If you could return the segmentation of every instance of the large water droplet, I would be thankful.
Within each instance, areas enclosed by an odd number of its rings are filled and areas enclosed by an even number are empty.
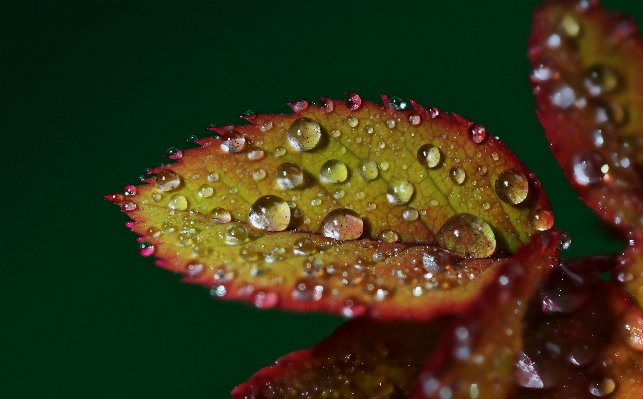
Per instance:
[[[291,162],[287,162],[280,165],[276,170],[275,174],[277,183],[282,189],[287,190],[293,189],[299,187],[303,184],[304,180],[304,174],[301,166],[295,163]]]
[[[244,243],[248,241],[248,230],[245,226],[235,224],[230,226],[226,229],[225,236],[226,243],[229,245],[239,245]]]
[[[593,395],[599,397],[607,396],[615,391],[616,385],[615,381],[610,378],[601,378],[601,379],[594,381],[589,384],[589,392]]]
[[[339,240],[356,240],[362,235],[364,227],[363,221],[357,213],[349,209],[341,208],[332,211],[324,218],[321,224],[321,231],[323,236]]]
[[[321,128],[319,123],[308,118],[299,118],[292,123],[287,132],[287,138],[290,145],[297,151],[309,151],[315,148],[319,143],[322,137]]]
[[[341,183],[347,180],[348,176],[348,170],[345,164],[338,160],[332,159],[324,163],[320,169],[319,176],[321,181],[325,183]]]
[[[554,218],[552,212],[546,209],[539,209],[530,213],[529,220],[530,225],[536,230],[540,231],[544,231],[548,230],[552,228],[554,223]]]
[[[414,188],[413,184],[406,180],[396,178],[392,178],[389,182],[387,194],[387,198],[388,202],[394,205],[400,205],[408,203],[411,199],[414,193]]]
[[[360,108],[362,104],[362,100],[360,96],[355,93],[347,93],[347,98],[348,96],[346,103],[349,109],[352,110],[356,110]]]
[[[174,210],[183,211],[187,210],[188,206],[188,202],[186,197],[182,195],[178,194],[174,194],[170,199],[168,203],[168,207]]]
[[[495,183],[495,190],[497,195],[503,202],[514,205],[520,204],[527,198],[529,190],[529,184],[527,178],[523,172],[517,169],[509,169],[501,172]]]
[[[605,162],[601,155],[596,152],[589,150],[580,151],[573,159],[572,163],[574,174],[574,178],[577,183],[581,185],[586,185],[598,182],[605,176]]]
[[[458,166],[454,167],[452,167],[449,172],[449,176],[452,181],[456,184],[460,185],[463,184],[466,178],[466,173],[464,169]]]
[[[437,233],[436,238],[440,246],[449,250],[456,255],[471,258],[484,258],[493,254],[496,247],[496,241],[495,236],[490,226],[485,221],[478,217],[467,213],[461,213],[453,216],[447,220]]]
[[[543,292],[542,303],[542,311],[545,313],[570,313],[578,309],[587,302],[590,296],[589,291],[583,286],[568,278],[561,276],[558,280],[550,282]]]
[[[604,65],[595,65],[586,71],[584,81],[585,85],[591,95],[596,96],[612,92],[618,87],[620,79],[616,71],[609,67]]]
[[[231,215],[226,209],[219,207],[212,209],[212,220],[217,223],[223,224],[228,223],[232,220]]]
[[[362,179],[369,181],[374,179],[378,177],[379,171],[378,167],[376,162],[370,159],[361,159],[358,168],[358,172]]]
[[[248,220],[250,224],[259,229],[270,231],[282,231],[286,229],[290,223],[291,215],[290,209],[287,203],[280,197],[272,195],[267,195],[261,197],[254,202],[249,211]]]
[[[181,181],[180,177],[177,173],[170,169],[162,169],[155,177],[155,181],[157,186],[160,191],[170,191],[176,189],[180,185]]]
[[[413,221],[417,220],[419,216],[419,212],[416,209],[412,208],[408,208],[403,211],[403,218],[407,221]]]
[[[233,130],[226,133],[225,135],[221,137],[221,141],[220,148],[224,151],[230,153],[237,153],[243,151],[246,145],[246,140],[244,135],[236,130]]]
[[[424,144],[419,148],[417,153],[417,157],[420,163],[430,168],[435,168],[440,164],[441,158],[441,154],[439,148],[431,144]]]

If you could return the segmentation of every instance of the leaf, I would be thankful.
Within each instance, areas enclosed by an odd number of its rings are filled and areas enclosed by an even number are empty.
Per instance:
[[[605,397],[622,399],[627,398],[638,398],[643,387],[643,315],[621,290],[598,279],[596,271],[610,259],[604,257],[596,259],[582,259],[565,262],[551,274],[545,287],[531,302],[524,331],[524,348],[515,373],[519,387],[514,396],[527,399],[562,398],[586,398]]]
[[[426,318],[465,307],[494,275],[493,266],[538,231],[552,228],[553,214],[537,180],[498,139],[458,115],[448,115],[434,108],[427,109],[412,101],[413,109],[406,109],[404,101],[385,97],[382,107],[351,94],[347,102],[324,99],[321,106],[300,101],[292,105],[296,115],[248,115],[251,125],[212,127],[217,136],[196,141],[202,147],[170,154],[178,162],[151,171],[157,175],[140,187],[128,186],[126,194],[108,196],[133,218],[132,230],[144,236],[143,254],[158,256],[161,267],[187,274],[186,280],[211,287],[214,297],[247,298],[260,307],[278,306],[297,310],[326,310],[352,316],[368,311],[374,316],[390,318]]]
[[[431,357],[423,368],[410,398],[499,398],[508,397],[513,388],[514,378],[514,365],[522,349],[523,319],[530,299],[539,287],[542,276],[548,274],[558,262],[558,245],[561,235],[557,231],[534,236],[531,243],[523,247],[500,267],[494,283],[487,286],[474,306],[459,320],[455,322],[447,339],[440,346],[440,350]]]
[[[504,377],[489,379],[488,383],[496,387],[500,381],[504,388],[510,388],[514,356],[519,349],[522,314],[528,299],[538,286],[541,275],[546,274],[558,263],[558,246],[560,234],[554,231],[536,235],[531,242],[494,269],[493,283],[483,290],[478,302],[465,311],[466,316],[462,317],[453,315],[425,322],[411,321],[372,321],[362,317],[351,320],[342,326],[329,338],[309,349],[288,355],[252,376],[249,381],[238,386],[232,393],[234,398],[326,397],[379,398],[405,398],[411,391],[420,368],[427,358],[432,359],[429,365],[437,365],[436,370],[430,367],[421,377],[426,383],[440,372],[444,372],[441,381],[466,386],[466,395],[470,394],[469,376],[478,380],[480,373],[489,376],[501,373]],[[486,389],[484,382],[480,381],[481,393]],[[511,334],[506,334],[507,328],[515,329]],[[460,392],[454,387],[452,394]],[[480,356],[485,360],[478,363]]]
[[[632,18],[617,14],[611,15],[595,2],[551,1],[536,11],[529,53],[534,71],[531,78],[539,108],[538,114],[550,142],[553,153],[584,202],[598,212],[601,217],[621,230],[628,239],[639,241],[643,239],[643,126],[643,41]],[[624,272],[633,277],[622,285],[643,307],[643,260],[625,258],[624,262],[629,266]],[[627,253],[638,252],[639,243]]]

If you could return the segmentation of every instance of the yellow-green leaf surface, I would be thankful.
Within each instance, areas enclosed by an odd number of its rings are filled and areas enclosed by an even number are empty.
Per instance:
[[[427,109],[412,101],[412,110],[402,100],[383,97],[384,105],[377,105],[351,94],[347,102],[324,99],[321,107],[301,100],[293,105],[295,115],[249,115],[250,125],[210,128],[217,136],[196,141],[201,147],[171,154],[178,162],[151,171],[157,175],[138,188],[128,187],[126,194],[109,197],[134,219],[133,230],[143,236],[142,253],[158,257],[160,266],[187,274],[187,280],[212,287],[213,296],[250,299],[259,307],[279,306],[299,310],[326,310],[351,316],[368,312],[379,317],[429,317],[467,305],[494,275],[493,265],[522,244],[538,231],[552,228],[553,216],[538,181],[499,140],[487,133],[484,128],[454,114],[450,115],[433,108]]]

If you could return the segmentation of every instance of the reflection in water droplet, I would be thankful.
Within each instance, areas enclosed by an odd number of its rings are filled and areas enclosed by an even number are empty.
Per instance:
[[[484,258],[492,255],[496,247],[496,241],[495,236],[490,226],[485,221],[478,217],[467,213],[461,213],[455,215],[448,219],[436,234],[436,238],[440,246],[449,250],[459,256],[471,258]]]
[[[599,380],[594,381],[589,384],[589,392],[593,395],[599,397],[607,396],[615,391],[616,385],[615,381],[610,378],[603,378]]]
[[[531,212],[529,216],[529,222],[532,228],[539,231],[544,231],[548,230],[552,228],[554,223],[554,218],[552,212],[546,209],[539,209]]]
[[[482,143],[485,139],[487,135],[486,130],[483,126],[476,124],[474,124],[469,127],[468,131],[470,139],[475,143],[478,144]]]
[[[231,215],[226,209],[219,207],[218,208],[214,208],[212,211],[212,220],[217,223],[223,224],[228,223],[232,220]]]
[[[244,135],[236,130],[228,131],[224,136],[221,137],[222,143],[221,141],[220,148],[224,151],[230,153],[236,153],[240,152],[244,150],[246,144],[246,140]]]
[[[362,179],[366,181],[372,180],[378,177],[379,171],[376,162],[370,159],[365,158],[360,160],[358,167],[358,172]]]
[[[157,186],[160,191],[170,191],[176,189],[180,185],[181,181],[180,177],[177,173],[170,169],[162,169],[155,177],[155,182]]]
[[[239,245],[244,243],[248,241],[248,232],[247,228],[241,225],[235,225],[237,224],[229,226],[226,230],[225,235],[226,244],[231,245]]]
[[[280,165],[276,170],[275,174],[277,183],[282,189],[287,190],[294,189],[301,186],[304,181],[304,174],[302,168],[298,164],[291,162],[287,162]]]
[[[451,167],[449,174],[450,178],[454,183],[459,185],[463,184],[466,178],[466,173],[463,168],[455,166],[457,167]]]
[[[292,123],[287,132],[287,139],[292,148],[299,152],[312,150],[318,145],[322,136],[320,124],[308,118],[299,118]]]
[[[574,174],[574,178],[577,183],[581,185],[586,185],[598,182],[605,176],[604,167],[606,164],[601,155],[596,152],[589,150],[583,150],[574,156],[572,163]]]
[[[408,203],[411,199],[414,193],[414,186],[409,181],[396,178],[392,178],[389,182],[387,194],[387,198],[388,202],[394,205],[400,205]]]
[[[286,229],[290,223],[291,215],[290,209],[287,203],[280,197],[273,195],[267,195],[261,197],[254,202],[249,211],[248,218],[248,222],[256,228],[268,231],[282,231]]]
[[[211,197],[214,193],[214,192],[213,188],[208,185],[204,184],[199,188],[198,193],[199,196],[205,198]]]
[[[345,164],[338,160],[332,159],[324,163],[320,169],[319,176],[321,181],[325,183],[341,183],[347,180],[348,176],[348,170]]]
[[[431,144],[425,144],[420,147],[417,153],[417,157],[420,163],[430,168],[435,168],[440,164],[441,158],[441,154],[439,148]]]
[[[323,236],[339,240],[356,240],[362,235],[364,226],[363,221],[356,212],[345,208],[341,208],[332,211],[325,217],[321,224],[321,232]]]
[[[594,65],[593,67],[589,68],[585,74],[584,83],[590,94],[594,96],[600,96],[598,95],[609,93],[613,91],[618,87],[620,79],[615,70],[605,65]]]
[[[174,210],[183,211],[185,211],[188,207],[188,202],[185,196],[177,194],[174,194],[170,199],[168,203],[168,207]]]
[[[517,169],[509,169],[501,172],[495,183],[495,190],[497,195],[503,202],[514,205],[520,204],[527,198],[529,190],[529,186],[527,178],[523,172]]]

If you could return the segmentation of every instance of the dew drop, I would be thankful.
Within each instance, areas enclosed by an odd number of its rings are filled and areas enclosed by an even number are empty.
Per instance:
[[[405,101],[401,98],[397,96],[394,96],[390,98],[389,103],[390,107],[395,110],[403,110],[407,108],[407,102]]]
[[[568,354],[567,359],[571,364],[575,366],[582,367],[586,365],[591,361],[594,356],[593,350],[587,345],[579,343],[575,343],[570,349]]]
[[[379,238],[383,241],[390,243],[394,243],[399,241],[399,237],[398,233],[393,230],[389,229],[382,231],[379,236]]]
[[[625,342],[634,350],[639,352],[643,352],[643,313],[637,309],[631,308],[625,311],[621,319],[620,330],[622,336]]]
[[[180,177],[177,173],[170,169],[163,169],[154,178],[158,189],[161,191],[170,191],[176,189],[180,185],[181,181]]]
[[[559,77],[559,73],[551,60],[546,59],[538,62],[536,64],[533,71],[533,79],[539,81],[547,81],[552,79],[556,79]]]
[[[483,126],[476,124],[474,124],[469,127],[468,131],[470,139],[475,143],[478,144],[482,143],[485,139],[487,135],[486,130]]]
[[[554,91],[551,97],[552,103],[559,108],[566,109],[572,106],[576,100],[576,95],[574,91],[571,87],[567,86],[563,86]]]
[[[172,146],[167,149],[165,153],[165,156],[170,159],[175,160],[181,159],[183,157],[183,153],[182,150],[181,150],[176,147]]]
[[[347,96],[348,97],[346,102],[349,109],[352,110],[356,110],[360,108],[362,104],[362,100],[360,96],[355,93],[348,93]]]
[[[323,236],[339,240],[356,240],[362,235],[364,226],[363,221],[356,212],[345,208],[341,208],[332,211],[326,215],[321,224],[321,231]]]
[[[436,238],[440,246],[449,250],[459,256],[471,258],[484,258],[493,254],[496,247],[496,240],[493,232],[490,226],[485,221],[478,217],[467,213],[461,213],[453,216],[447,220],[437,233]]]
[[[253,175],[253,180],[257,181],[261,181],[262,180],[266,177],[266,173],[264,169],[259,169],[254,171],[253,170],[252,177]]]
[[[594,381],[589,384],[589,392],[593,395],[599,397],[607,396],[615,391],[616,385],[615,381],[610,378],[603,378],[599,380]]]
[[[330,132],[331,137],[336,138],[340,137],[341,135],[341,131],[335,129]]]
[[[544,362],[541,356],[536,360],[528,355],[523,351],[521,351],[517,358],[514,370],[514,375],[516,383],[521,386],[527,388],[541,389],[553,387],[557,382],[556,374],[552,367],[548,367],[550,362]]]
[[[495,191],[497,195],[503,202],[514,205],[520,204],[527,198],[529,190],[529,184],[527,178],[523,172],[517,169],[509,169],[500,173],[495,183]]]
[[[410,115],[409,118],[409,123],[410,121],[411,125],[416,126],[420,124],[421,122],[421,117],[418,115]]]
[[[286,162],[277,167],[275,174],[277,185],[284,190],[289,190],[297,188],[301,186],[304,182],[304,174],[301,166],[295,163],[291,162]]]
[[[162,199],[162,195],[161,194],[157,192],[153,192],[151,196],[152,200],[156,202],[158,202]]]
[[[303,237],[296,240],[293,245],[293,253],[298,256],[309,256],[317,251],[317,247],[311,239],[307,237]]]
[[[174,210],[183,211],[187,210],[188,206],[188,202],[186,197],[182,195],[178,194],[174,194],[170,199],[168,203],[168,207]]]
[[[359,121],[358,118],[352,115],[350,115],[347,119],[347,123],[350,127],[354,128],[358,125]]]
[[[439,205],[439,202],[437,200],[433,199],[429,202],[429,204],[431,207],[435,207]]]
[[[358,172],[360,176],[363,180],[368,181],[372,180],[378,177],[379,172],[378,167],[376,162],[370,159],[364,159],[360,160],[358,167]]]
[[[273,308],[278,305],[280,299],[279,294],[275,292],[265,291],[258,291],[254,296],[252,301],[255,306],[262,309],[269,308]]]
[[[391,119],[390,119],[386,121],[386,126],[390,129],[391,129],[395,128],[396,124],[395,120]]]
[[[321,299],[325,287],[311,279],[299,279],[295,284],[295,289],[292,293],[293,298],[298,300],[309,301],[316,301]]]
[[[529,222],[532,228],[539,231],[544,231],[548,230],[552,228],[554,223],[554,218],[552,212],[546,209],[539,209],[531,212],[529,216]]]
[[[343,189],[339,189],[335,191],[334,190],[333,197],[336,199],[340,199],[344,197],[345,195],[345,191]]]
[[[620,78],[615,70],[605,65],[595,65],[587,70],[585,74],[584,83],[589,92],[593,96],[600,96],[598,95],[609,93],[615,90],[619,85]]]
[[[494,161],[498,161],[500,158],[498,154],[499,153],[493,152],[491,155],[491,156]]]
[[[261,197],[254,202],[249,211],[248,218],[248,222],[256,228],[268,231],[284,231],[290,223],[291,215],[290,206],[281,198],[274,195],[267,195]]]
[[[149,228],[148,229],[146,232],[147,236],[154,238],[156,238],[160,236],[161,232],[159,229],[153,226]]]
[[[574,174],[574,178],[577,183],[581,185],[586,185],[595,183],[599,181],[604,177],[605,173],[603,170],[606,164],[601,155],[596,152],[589,150],[583,150],[573,157],[572,163]]]
[[[560,26],[565,34],[571,38],[577,38],[581,30],[578,22],[575,18],[570,15],[565,15],[560,22]]]
[[[348,170],[345,164],[338,160],[334,159],[327,161],[321,166],[319,174],[320,180],[325,183],[341,183],[347,180],[348,176]]]
[[[459,185],[463,184],[466,178],[466,173],[463,168],[457,166],[450,169],[449,175],[451,179],[454,183]]]
[[[221,139],[222,141],[219,147],[224,151],[230,153],[237,153],[243,151],[246,145],[246,140],[244,135],[236,130],[228,131]]]
[[[321,131],[321,127],[319,123],[308,118],[300,118],[294,121],[289,128],[287,134],[287,140],[293,149],[300,152],[313,150],[318,145],[321,140],[322,135]]]
[[[380,169],[384,171],[388,170],[389,166],[390,166],[389,162],[385,161],[381,161],[379,165]]]
[[[278,147],[276,147],[274,153],[275,157],[280,157],[286,154],[286,150],[284,147],[280,146]]]
[[[263,159],[265,154],[264,155],[264,151],[259,149],[255,149],[255,150],[250,151],[247,156],[249,160],[251,160],[255,161]]]
[[[420,163],[430,168],[435,168],[440,164],[441,158],[441,154],[439,148],[431,144],[424,144],[419,148],[417,153],[417,157]]]
[[[226,229],[225,236],[226,243],[229,245],[238,245],[243,244],[248,241],[249,237],[247,228],[241,225],[231,225]]]
[[[215,172],[213,172],[209,174],[208,173],[207,180],[210,182],[214,182],[219,180],[219,174]]]
[[[411,199],[414,193],[414,186],[409,181],[396,178],[392,178],[389,182],[387,194],[387,198],[388,202],[394,205],[400,205],[408,203]]]
[[[228,223],[232,220],[231,214],[225,209],[220,207],[216,207],[218,208],[215,208],[211,211],[212,215],[212,220],[217,223],[223,224]]]
[[[155,247],[153,244],[146,242],[141,242],[139,246],[139,253],[143,256],[147,257],[152,255],[155,251]]]
[[[205,198],[211,197],[214,193],[214,192],[213,188],[208,185],[204,184],[199,188],[198,193],[199,196]]]
[[[418,219],[419,215],[418,211],[416,209],[412,208],[408,208],[403,211],[403,218],[407,221],[414,221]]]

